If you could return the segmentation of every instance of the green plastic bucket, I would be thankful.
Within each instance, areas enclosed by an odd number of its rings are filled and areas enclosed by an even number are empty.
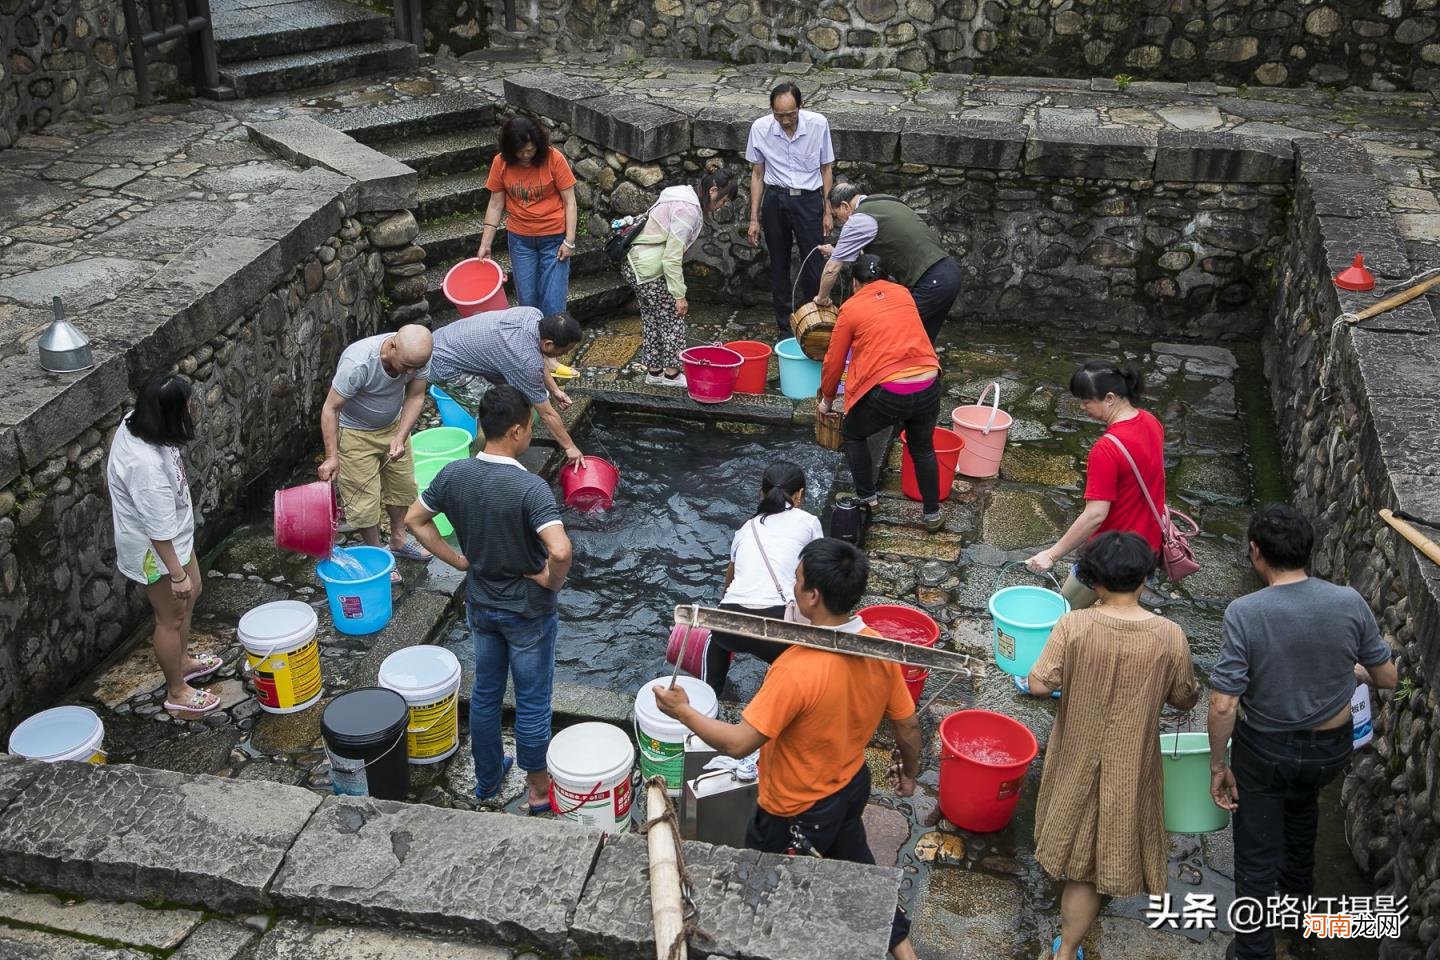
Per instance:
[[[419,493],[423,494],[440,470],[449,463],[454,461],[434,459],[415,463],[415,476]],[[453,526],[442,512],[434,517],[434,523],[442,536],[447,537],[453,533]]]
[[[472,437],[466,430],[456,427],[447,427],[443,426],[416,432],[411,438],[411,450],[418,469],[420,463],[430,460],[437,460],[443,463],[459,459],[468,455]]]
[[[1229,823],[1229,813],[1214,803],[1210,791],[1211,782],[1209,736],[1205,731],[1160,734],[1164,793],[1164,819],[1167,832],[1181,834],[1202,834],[1224,829]]]

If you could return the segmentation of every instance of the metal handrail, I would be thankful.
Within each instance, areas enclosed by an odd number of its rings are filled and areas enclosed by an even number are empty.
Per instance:
[[[191,72],[197,94],[216,99],[225,99],[234,92],[221,88],[209,0],[170,0],[166,10],[166,0],[146,0],[150,30],[143,29],[136,0],[123,0],[122,5],[133,68],[136,76],[137,104],[144,106],[154,102],[145,49],[183,37],[189,37]]]

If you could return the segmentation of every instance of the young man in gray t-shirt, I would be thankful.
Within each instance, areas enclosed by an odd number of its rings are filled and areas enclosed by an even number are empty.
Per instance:
[[[1256,513],[1249,527],[1250,558],[1266,587],[1232,602],[1226,610],[1221,654],[1210,676],[1212,689],[1209,718],[1213,800],[1233,813],[1235,896],[1264,900],[1277,893],[1304,899],[1312,893],[1319,790],[1347,768],[1352,750],[1351,700],[1357,681],[1392,689],[1398,678],[1392,655],[1364,598],[1353,589],[1306,575],[1314,537],[1310,523],[1296,508],[1273,503]],[[1275,958],[1274,929],[1264,928],[1252,933],[1238,933],[1227,956],[1247,960]],[[1244,709],[1237,725],[1237,707]]]

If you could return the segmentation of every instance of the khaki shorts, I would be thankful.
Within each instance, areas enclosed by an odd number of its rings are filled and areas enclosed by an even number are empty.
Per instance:
[[[1062,589],[1062,594],[1069,603],[1071,611],[1087,609],[1095,604],[1098,600],[1098,594],[1080,581],[1072,570],[1064,582]]]
[[[358,529],[379,525],[384,506],[410,506],[418,496],[414,473],[413,453],[407,438],[405,457],[387,464],[386,459],[397,426],[393,424],[387,428],[371,431],[341,428],[339,442],[339,492],[345,504],[347,522]]]

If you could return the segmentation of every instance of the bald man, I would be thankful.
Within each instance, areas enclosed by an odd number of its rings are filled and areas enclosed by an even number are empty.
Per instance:
[[[412,323],[392,332],[361,339],[344,349],[321,414],[321,430],[326,455],[317,472],[322,482],[337,479],[348,523],[359,530],[365,543],[379,547],[382,510],[390,519],[390,550],[398,559],[429,560],[430,553],[406,536],[405,514],[418,495],[410,452],[410,434],[423,406],[433,345],[429,329]],[[392,571],[391,581],[400,581],[399,570]]]

